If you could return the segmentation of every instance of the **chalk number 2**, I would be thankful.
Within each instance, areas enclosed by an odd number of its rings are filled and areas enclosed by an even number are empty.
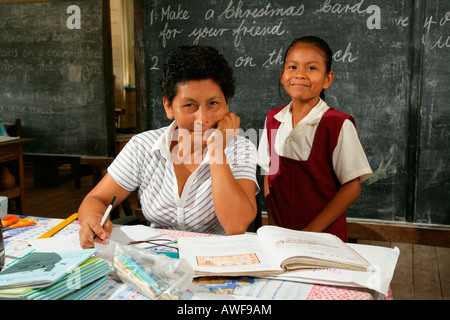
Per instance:
[[[150,59],[154,62],[152,68],[151,66],[150,70],[159,70],[158,66],[157,68],[158,61],[158,57],[154,56]]]

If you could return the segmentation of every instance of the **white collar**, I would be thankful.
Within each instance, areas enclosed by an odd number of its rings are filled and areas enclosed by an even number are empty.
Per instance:
[[[172,140],[173,134],[176,128],[177,128],[177,123],[175,119],[165,130],[158,138],[155,142],[152,148],[151,153],[158,151],[162,154],[164,158],[169,159],[170,157],[170,147]]]
[[[329,108],[327,104],[320,98],[319,101],[313,108],[300,122],[306,124],[310,125],[314,125],[318,123],[321,119],[323,115]],[[280,122],[292,122],[291,102],[284,108],[273,117]]]
[[[171,142],[175,139],[174,135],[174,131],[176,130],[178,126],[175,119],[169,126],[165,128],[164,132],[158,138],[155,142],[152,148],[151,152],[152,154],[159,151],[163,157],[167,160],[171,160],[171,152],[170,148],[171,146]],[[202,158],[202,163],[209,163],[209,153],[206,152],[206,155]]]

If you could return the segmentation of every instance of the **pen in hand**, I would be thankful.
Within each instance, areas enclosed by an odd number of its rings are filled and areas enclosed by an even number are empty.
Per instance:
[[[116,198],[116,196],[114,196],[111,202],[107,208],[105,212],[101,221],[101,226],[102,228],[111,211],[114,205]],[[93,239],[95,240],[97,236],[95,233]]]

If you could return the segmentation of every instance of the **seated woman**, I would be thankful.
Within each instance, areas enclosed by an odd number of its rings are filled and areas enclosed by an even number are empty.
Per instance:
[[[235,86],[232,69],[221,54],[215,48],[200,46],[180,46],[171,53],[166,61],[160,82],[163,98],[163,104],[168,118],[175,120],[167,127],[147,131],[136,135],[129,141],[110,166],[106,175],[84,199],[78,211],[81,228],[79,235],[82,248],[93,247],[95,241],[105,244],[104,239],[108,239],[113,227],[110,219],[101,227],[101,219],[112,198],[116,196],[116,206],[137,189],[143,213],[152,227],[229,235],[244,233],[256,216],[257,207],[255,195],[259,190],[256,178],[256,147],[247,139],[238,135],[240,118],[228,110],[230,99],[234,96]],[[94,234],[98,235],[94,241]]]

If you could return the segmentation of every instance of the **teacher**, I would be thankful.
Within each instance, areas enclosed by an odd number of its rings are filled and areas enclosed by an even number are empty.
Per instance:
[[[102,227],[101,220],[112,198],[116,196],[116,207],[136,189],[144,215],[151,227],[228,235],[244,233],[256,216],[257,207],[255,196],[259,190],[256,178],[256,147],[247,139],[238,135],[240,118],[229,110],[229,103],[235,92],[235,82],[232,69],[222,55],[213,47],[185,45],[177,48],[168,55],[160,81],[164,107],[167,117],[174,120],[169,126],[137,134],[126,145],[109,167],[105,176],[87,195],[81,204],[78,212],[81,229],[79,233],[81,247],[92,248],[95,242],[105,244],[113,228],[112,222],[108,219]]]

